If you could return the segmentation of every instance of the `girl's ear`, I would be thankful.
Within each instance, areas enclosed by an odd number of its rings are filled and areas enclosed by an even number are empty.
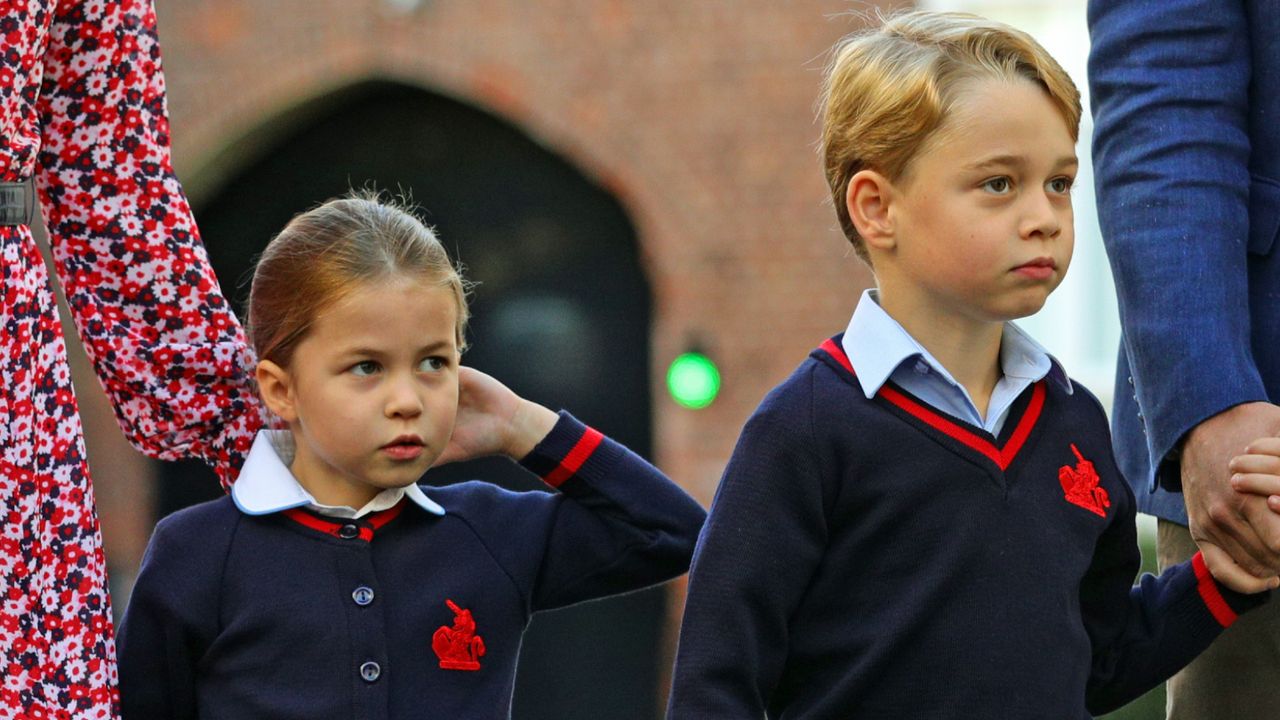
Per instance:
[[[255,373],[260,395],[270,411],[287,423],[293,424],[297,419],[293,388],[289,372],[272,361],[263,359],[259,361]]]
[[[894,186],[885,176],[873,170],[864,169],[856,173],[849,181],[845,200],[849,215],[861,238],[868,247],[883,250],[891,250],[895,245],[894,225],[890,207],[894,199]]]

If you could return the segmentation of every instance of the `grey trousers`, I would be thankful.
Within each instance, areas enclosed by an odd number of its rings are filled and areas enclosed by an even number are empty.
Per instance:
[[[1277,720],[1280,716],[1280,596],[1264,605],[1243,615],[1201,655],[1183,670],[1169,680],[1167,688],[1167,719],[1172,720]],[[1197,550],[1187,527],[1160,519],[1158,526],[1157,545],[1158,565],[1161,570],[1191,558]]]

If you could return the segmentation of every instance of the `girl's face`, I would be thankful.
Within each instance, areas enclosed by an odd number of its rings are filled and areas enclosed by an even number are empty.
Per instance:
[[[320,313],[306,336],[296,347],[287,371],[265,360],[258,376],[279,372],[280,382],[266,381],[262,392],[270,408],[289,424],[297,451],[290,469],[302,485],[322,504],[361,507],[383,489],[406,486],[418,480],[442,452],[452,435],[458,403],[457,305],[451,290],[405,276],[368,283]]]

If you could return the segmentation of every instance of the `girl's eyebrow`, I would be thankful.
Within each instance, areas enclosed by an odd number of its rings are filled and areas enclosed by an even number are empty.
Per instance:
[[[372,347],[360,345],[340,351],[343,357],[352,356],[358,356],[381,357],[387,354],[385,350],[380,350]],[[427,344],[418,348],[417,352],[420,354],[427,354],[449,350],[453,345],[452,340],[439,340]]]

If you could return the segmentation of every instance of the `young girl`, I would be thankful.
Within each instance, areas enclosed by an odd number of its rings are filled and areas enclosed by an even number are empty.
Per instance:
[[[265,249],[253,279],[247,324],[258,356],[257,381],[265,403],[289,430],[260,432],[230,496],[170,515],[155,530],[119,634],[121,693],[125,718],[508,718],[520,638],[533,612],[637,589],[684,573],[705,514],[697,503],[642,459],[573,418],[519,398],[494,379],[458,365],[468,313],[462,280],[431,231],[406,211],[373,198],[349,196],[297,216]],[[416,482],[432,464],[496,453],[517,459],[559,493],[513,493],[478,481],[425,491]]]

